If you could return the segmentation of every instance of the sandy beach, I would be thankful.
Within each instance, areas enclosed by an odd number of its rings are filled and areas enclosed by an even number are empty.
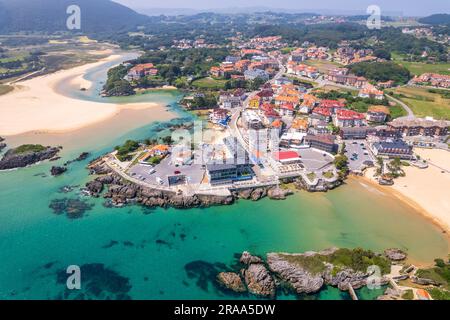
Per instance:
[[[100,122],[119,114],[123,110],[130,109],[134,110],[151,109],[156,118],[147,120],[164,120],[169,118],[164,106],[154,103],[111,104],[73,99],[57,93],[55,89],[59,82],[68,81],[76,88],[90,89],[93,83],[84,79],[83,75],[90,69],[118,58],[118,55],[112,55],[97,62],[84,65],[67,70],[62,70],[55,73],[16,83],[13,91],[0,97],[0,135],[7,136],[16,135],[31,132],[41,132],[54,133],[71,131]],[[163,118],[159,117],[163,113]]]
[[[363,179],[371,182],[381,190],[389,192],[416,209],[439,226],[448,233],[450,233],[450,152],[438,149],[424,149],[414,148],[415,153],[429,162],[429,167],[425,169],[420,169],[412,166],[403,168],[407,176],[396,179],[394,186],[379,186],[373,175],[375,171],[373,168],[366,171]]]

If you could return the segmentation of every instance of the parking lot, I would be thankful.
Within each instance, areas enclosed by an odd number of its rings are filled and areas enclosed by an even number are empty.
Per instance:
[[[327,153],[312,149],[308,148],[310,149],[302,149],[298,150],[298,152],[301,158],[302,163],[307,171],[316,171],[325,166],[333,162],[334,161],[333,157],[332,157]]]
[[[348,158],[349,164],[349,169],[353,171],[359,171],[361,170],[370,163],[374,163],[374,159],[370,150],[365,140],[346,140],[345,142],[346,150],[345,154]]]
[[[129,169],[128,174],[137,179],[151,184],[165,186],[169,186],[168,176],[180,176],[181,181],[184,175],[188,184],[200,184],[205,174],[205,169],[199,164],[183,165],[177,166],[172,164],[170,155],[164,159],[157,165],[152,167],[148,165],[138,164]]]

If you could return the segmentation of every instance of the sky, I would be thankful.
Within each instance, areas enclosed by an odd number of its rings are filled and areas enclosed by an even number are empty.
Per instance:
[[[137,11],[148,13],[150,8],[187,8],[200,10],[229,8],[240,7],[263,7],[301,10],[305,12],[310,12],[316,10],[322,10],[317,13],[343,13],[348,14],[365,12],[368,5],[378,5],[381,9],[382,13],[393,13],[408,16],[424,16],[436,13],[450,13],[450,0],[318,0],[314,1],[306,0],[225,0],[158,0],[113,0],[130,7]]]

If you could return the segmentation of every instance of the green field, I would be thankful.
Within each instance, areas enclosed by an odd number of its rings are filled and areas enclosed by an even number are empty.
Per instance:
[[[401,55],[396,54],[392,54],[393,60],[408,69],[412,74],[416,75],[420,75],[424,73],[437,73],[441,74],[450,75],[450,63],[428,63],[412,62],[404,61]]]
[[[205,78],[198,79],[192,82],[192,86],[202,89],[208,89],[217,90],[224,89],[226,84],[227,80],[218,79],[214,79],[209,77],[205,77]]]
[[[0,96],[12,91],[13,89],[13,87],[6,85],[4,85],[0,84]]]
[[[450,120],[450,99],[445,99],[442,95],[435,93],[430,93],[428,89],[422,88],[402,87],[394,89],[395,97],[400,99],[408,105],[416,116],[421,117],[430,116],[436,119],[441,119]]]

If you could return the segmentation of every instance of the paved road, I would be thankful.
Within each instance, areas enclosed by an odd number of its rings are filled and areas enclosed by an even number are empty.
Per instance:
[[[393,101],[397,103],[407,112],[407,116],[401,117],[396,119],[406,119],[411,120],[416,118],[412,110],[411,110],[409,106],[408,106],[403,102],[391,96],[386,94],[386,96],[388,99]]]

